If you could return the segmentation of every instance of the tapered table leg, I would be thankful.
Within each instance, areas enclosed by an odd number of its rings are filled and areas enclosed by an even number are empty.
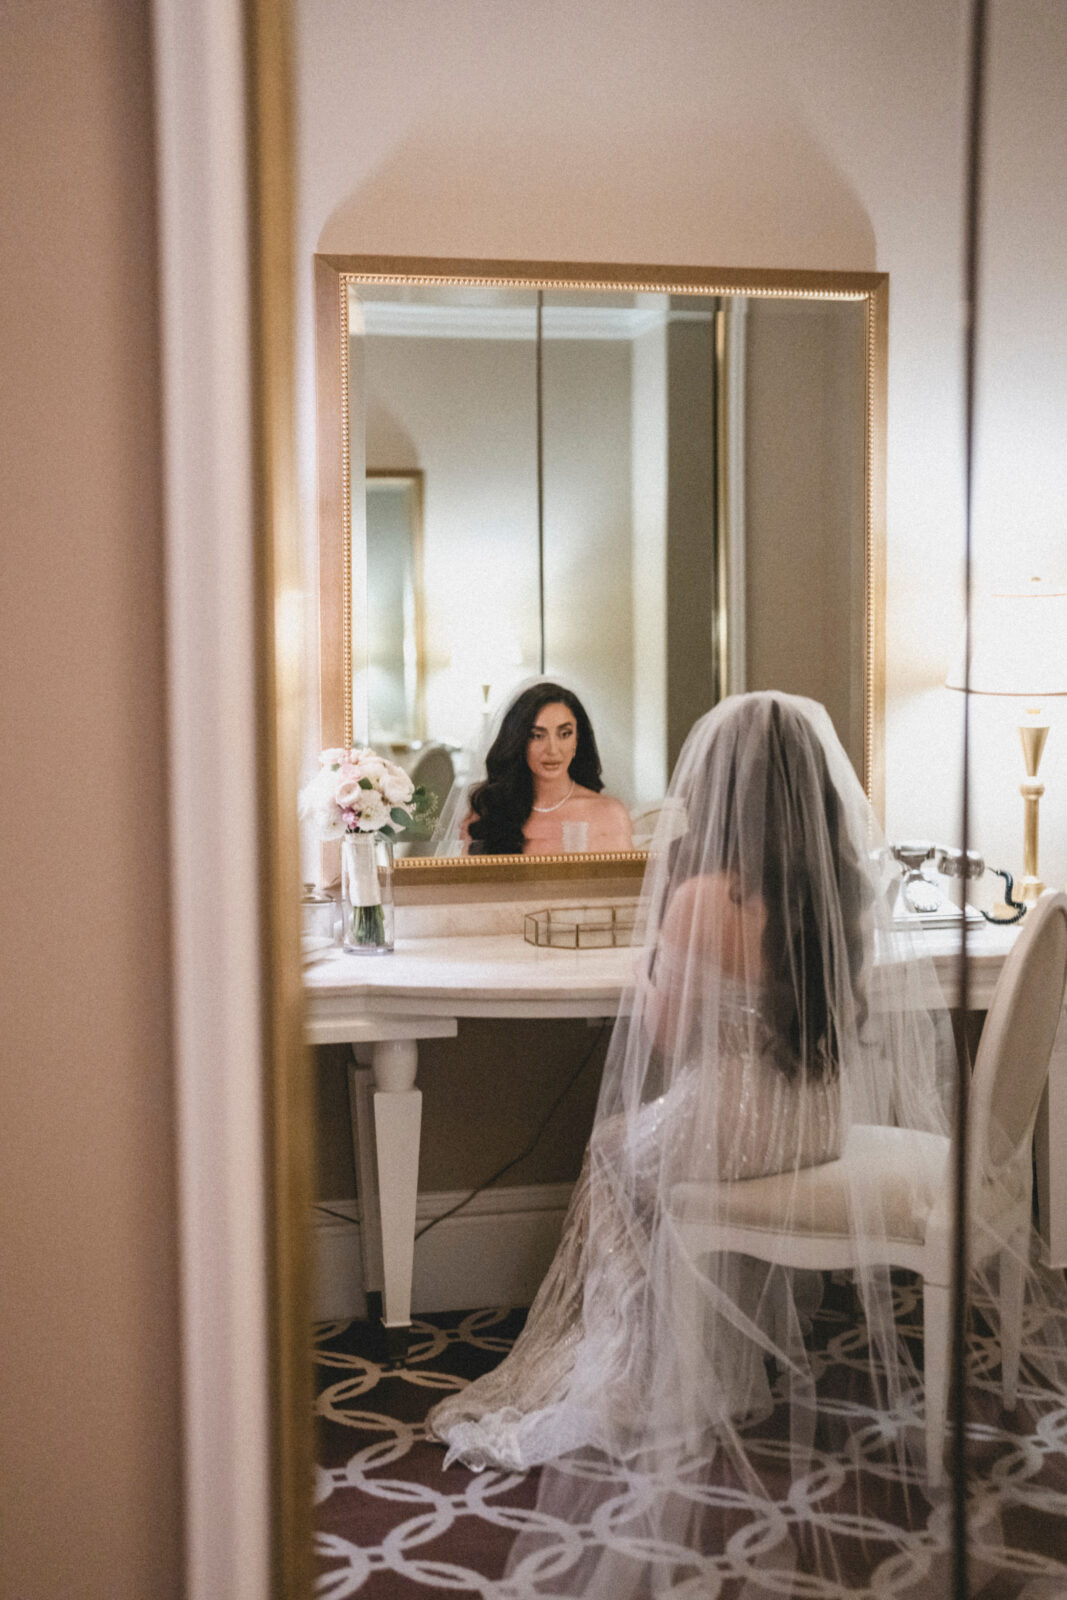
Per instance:
[[[411,1320],[411,1292],[417,1196],[422,1094],[415,1088],[418,1044],[414,1039],[395,1039],[374,1043],[373,1062],[376,1088],[373,1096],[382,1261],[383,1324],[386,1328],[408,1326]]]

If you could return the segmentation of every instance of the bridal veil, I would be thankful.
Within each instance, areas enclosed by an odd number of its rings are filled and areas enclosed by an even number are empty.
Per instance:
[[[949,1135],[956,1060],[950,1022],[932,967],[910,933],[892,927],[894,869],[869,805],[822,707],[770,692],[725,700],[695,726],[680,756],[644,875],[634,976],[609,1049],[593,1133],[558,1255],[519,1344],[487,1390],[450,1403],[438,1430],[467,1463],[514,1469],[543,1464],[536,1512],[514,1514],[519,1533],[496,1597],[599,1596],[606,1600],[758,1600],[781,1595],[909,1597],[948,1594],[950,1516],[945,1493],[927,1489],[919,1280],[886,1265],[886,1242],[930,1176],[919,1164],[899,1170],[891,1187],[856,1184],[840,1198],[836,1225],[849,1242],[849,1274],[778,1265],[713,1246],[715,1211],[753,1182],[772,1180],[800,1214],[807,1174],[838,1157],[854,1124]],[[1060,1516],[1040,1452],[1048,1450],[1064,1483],[1065,1379],[1062,1283],[1027,1262],[1029,1304],[1020,1405],[1007,1421],[993,1401],[981,1411],[985,1458],[972,1516],[979,1575],[1008,1574],[1007,1595],[1052,1596],[1067,1567],[1026,1551],[1025,1517]],[[992,1283],[975,1280],[975,1385],[994,1395],[996,1352]],[[679,1248],[679,1195],[703,1194],[711,1245]]]

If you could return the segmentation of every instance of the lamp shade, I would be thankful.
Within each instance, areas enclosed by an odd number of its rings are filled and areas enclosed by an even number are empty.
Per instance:
[[[1050,586],[1035,578],[1026,586],[1012,591],[992,592],[978,598],[973,611],[969,680],[966,673],[965,635],[953,667],[945,681],[948,687],[981,694],[1025,696],[1037,700],[1056,695],[1067,695],[1067,585]]]

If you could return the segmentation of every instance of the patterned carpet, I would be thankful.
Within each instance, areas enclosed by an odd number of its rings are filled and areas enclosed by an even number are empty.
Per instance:
[[[502,1360],[524,1323],[524,1311],[486,1310],[416,1319],[406,1359],[390,1364],[380,1328],[356,1322],[322,1324],[316,1330],[318,1440],[316,1594],[326,1600],[424,1600],[450,1592],[503,1600],[508,1591],[499,1585],[510,1547],[536,1501],[538,1477],[442,1468],[443,1448],[425,1438],[424,1417],[433,1403]],[[969,1457],[973,1463],[972,1524],[997,1547],[996,1568],[976,1563],[971,1590],[974,1600],[1067,1600],[1067,1410],[1050,1410],[1041,1436],[1019,1436],[999,1407],[997,1363],[979,1333],[973,1357]],[[847,1495],[825,1488],[847,1456],[880,1482],[891,1524],[906,1527],[911,1502],[925,1525],[930,1507],[885,1465],[880,1429],[849,1386],[848,1371],[855,1368],[857,1321],[847,1288],[833,1286],[817,1318],[815,1336],[825,1359],[819,1392],[843,1426],[835,1442],[821,1451],[824,1468],[805,1489],[783,1476],[782,1505],[802,1491],[796,1524],[799,1536],[817,1527],[842,1547],[843,1582],[798,1593],[872,1596],[868,1581],[880,1558],[877,1536],[856,1542]],[[929,1534],[918,1524],[895,1578],[876,1593],[936,1600],[951,1593],[944,1566],[912,1585],[924,1569]],[[914,1331],[919,1298],[913,1286],[898,1284],[898,1316],[906,1336]],[[715,1567],[731,1530],[709,1540],[707,1593],[733,1594],[731,1582],[720,1589]],[[773,1476],[775,1458],[786,1464],[772,1416],[760,1430],[759,1447]],[[991,1513],[1001,1503],[995,1481],[1012,1483],[1012,1506],[992,1525]]]
[[[525,1322],[525,1311],[484,1310],[415,1320],[406,1362],[390,1369],[379,1330],[364,1322],[322,1324],[316,1330],[318,1461],[316,1484],[319,1576],[316,1594],[335,1600],[358,1594],[361,1600],[426,1600],[430,1593],[485,1593],[485,1581],[501,1577],[516,1527],[512,1511],[530,1509],[536,1501],[537,1475],[473,1474],[459,1465],[443,1473],[444,1448],[424,1437],[423,1419],[434,1402],[499,1363]]]

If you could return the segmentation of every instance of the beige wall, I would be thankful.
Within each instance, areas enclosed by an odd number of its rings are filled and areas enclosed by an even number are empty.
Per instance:
[[[310,254],[317,250],[871,270],[890,273],[887,820],[894,835],[958,836],[960,698],[942,687],[959,628],[962,521],[960,407],[963,21],[970,8],[953,0],[870,0],[667,0],[656,6],[620,6],[616,0],[542,0],[507,8],[491,0],[299,0],[301,314],[305,325],[302,389],[305,502],[314,523]],[[1067,9],[1060,0],[994,0],[983,410],[989,444],[979,522],[980,568],[1067,565],[1064,534],[1067,320],[1057,315],[1067,203],[1062,174],[1067,162]],[[992,730],[977,747],[979,841],[992,857],[1018,858],[1019,803]],[[1053,881],[1067,879],[1067,806],[1047,807],[1043,858]],[[1050,783],[1067,793],[1067,726],[1046,754]]]
[[[480,1182],[524,1149],[569,1080],[575,1080],[548,1125],[540,1146],[502,1178],[500,1187],[572,1181],[577,1174],[590,1131],[610,1027],[573,1020],[497,1022],[483,1019],[462,1019],[456,1039],[424,1040],[419,1046],[419,1081],[424,1097],[419,1189],[426,1192],[457,1191]],[[345,1199],[356,1193],[351,1145],[346,1075],[349,1056],[345,1046],[327,1046],[317,1050],[316,1086],[321,1133],[318,1145],[317,1194],[324,1199]]]
[[[1060,0],[997,0],[991,44],[996,68],[991,83],[983,256],[976,529],[976,575],[984,583],[1043,574],[1067,586],[1067,319],[1064,315],[1064,241],[1067,236],[1067,8]],[[996,865],[1020,864],[1022,803],[1015,788],[1023,776],[1015,731],[1018,703],[989,699],[975,701],[976,840],[992,855],[987,839],[1001,852]],[[1041,863],[1045,880],[1055,887],[1067,887],[1067,698],[1047,704],[1054,723],[1041,769],[1048,793],[1042,804]]]
[[[169,1046],[159,425],[149,5],[123,0],[13,1],[3,7],[0,96],[5,172],[0,332],[4,469],[0,477],[4,620],[0,633],[3,860],[0,928],[5,970],[1,993],[0,1491],[4,1592],[16,1600],[164,1600],[181,1592],[173,1113]]]
[[[633,728],[632,571],[629,552],[631,517],[630,341],[548,339],[544,353],[544,472],[546,669],[578,695],[592,719],[607,791],[631,807],[635,799],[633,776]]]
[[[415,467],[424,473],[424,571],[426,594],[426,647],[432,665],[426,695],[431,734],[462,745],[470,740],[483,702],[480,689],[495,642],[515,642],[515,659],[492,675],[512,681],[537,670],[536,494],[533,341],[375,336],[366,340],[367,466],[374,469]],[[487,649],[486,628],[472,628],[471,587],[476,587],[494,628]],[[478,472],[469,471],[470,440],[477,440]],[[491,559],[477,559],[488,548]],[[493,699],[504,686],[496,682]]]
[[[631,570],[642,573],[642,582],[632,584],[634,731],[633,759],[636,799],[648,807],[662,799],[669,779],[666,720],[663,714],[668,661],[667,598],[668,410],[667,403],[668,369],[667,323],[641,333],[633,343],[631,436],[632,476],[631,494],[633,535]]]
[[[864,524],[864,314],[861,305],[752,300],[746,315],[745,413],[745,503],[746,686],[751,689],[785,688],[823,702],[857,771],[863,768],[863,556],[861,531]]]
[[[493,678],[491,704],[517,681],[538,671],[536,414],[534,344],[531,340],[376,336],[367,340],[363,358],[367,390],[366,447],[369,469],[420,469],[424,475],[424,557],[428,727],[432,736],[466,747],[478,727],[487,675]],[[618,556],[629,521],[629,420],[630,350],[627,341],[547,339],[544,351],[544,475],[546,670],[581,696],[592,716],[609,791],[632,804],[631,572],[629,560]]]

